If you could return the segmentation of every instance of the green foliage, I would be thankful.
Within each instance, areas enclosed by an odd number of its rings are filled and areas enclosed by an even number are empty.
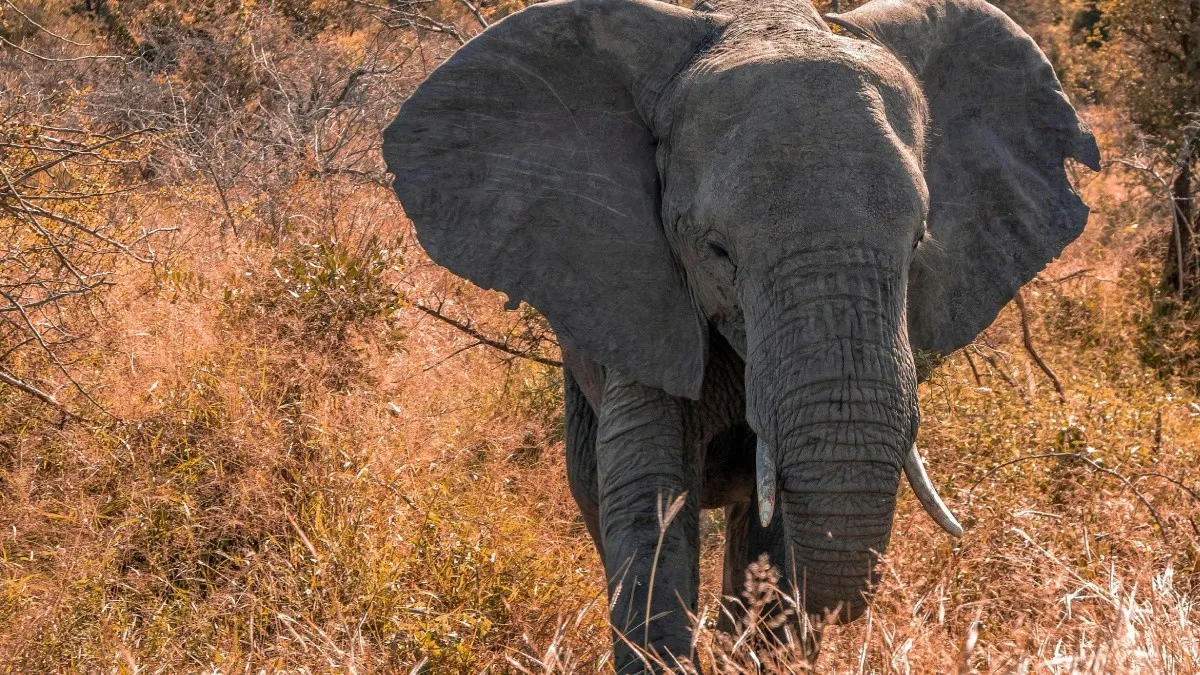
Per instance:
[[[272,260],[270,276],[251,287],[248,306],[240,305],[238,287],[226,287],[225,298],[227,305],[265,317],[288,339],[306,341],[335,347],[344,343],[352,329],[379,320],[387,320],[401,305],[401,299],[386,278],[389,273],[398,269],[403,262],[397,248],[383,245],[377,237],[371,236],[355,247],[331,238],[308,244],[294,244],[277,253]]]
[[[1200,109],[1200,0],[1098,0],[1097,5],[1102,18],[1093,26],[1093,37],[1100,39],[1106,33],[1111,36],[1100,55],[1110,66],[1111,80],[1107,83],[1128,111],[1133,122],[1146,132],[1162,138],[1176,151],[1180,142],[1179,132]]]
[[[1180,301],[1177,295],[1166,291],[1158,284],[1145,289],[1152,303],[1139,320],[1143,338],[1139,346],[1139,353],[1144,363],[1152,367],[1165,379],[1174,379],[1186,390],[1195,395],[1200,395],[1200,305]]]

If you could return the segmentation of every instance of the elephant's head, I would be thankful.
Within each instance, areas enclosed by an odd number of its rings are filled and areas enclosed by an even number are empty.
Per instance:
[[[417,90],[385,133],[385,156],[401,200],[430,256],[460,275],[533,305],[546,315],[564,344],[643,382],[682,397],[699,397],[712,324],[746,359],[747,420],[760,438],[767,485],[778,479],[782,512],[810,612],[842,605],[844,619],[861,613],[876,557],[888,544],[899,478],[918,428],[916,350],[942,357],[972,340],[1027,281],[1081,232],[1088,214],[1063,172],[1067,156],[1098,169],[1096,141],[1075,114],[1042,52],[1012,20],[981,0],[877,0],[832,20],[857,37],[835,35],[804,0],[689,10],[648,0],[553,0],[508,17],[459,50]]]

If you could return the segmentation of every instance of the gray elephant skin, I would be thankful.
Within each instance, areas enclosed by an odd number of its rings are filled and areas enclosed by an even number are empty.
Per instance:
[[[691,655],[690,610],[696,609],[701,508],[726,509],[725,594],[737,596],[748,564],[766,552],[799,605],[792,622],[811,614],[850,622],[869,605],[878,556],[888,548],[900,476],[905,472],[925,507],[953,534],[960,531],[925,477],[915,445],[919,420],[916,361],[935,362],[975,339],[1019,289],[1081,233],[1089,213],[1065,175],[1066,157],[1098,170],[1100,153],[1041,50],[1011,19],[983,0],[874,0],[851,12],[823,17],[805,0],[711,0],[692,10],[649,0],[552,0],[508,16],[468,43],[423,81],[384,133],[384,155],[402,205],[431,257],[458,275],[532,305],[546,316],[564,345],[568,481],[608,575],[617,672],[646,670],[639,648],[670,662]],[[676,498],[683,502],[660,540],[660,513]],[[798,636],[796,624],[784,624],[779,639]]]

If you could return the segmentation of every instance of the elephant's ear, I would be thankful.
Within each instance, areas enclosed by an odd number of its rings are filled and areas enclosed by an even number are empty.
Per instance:
[[[652,123],[656,102],[678,73],[711,39],[721,18],[647,0],[558,0],[530,7],[500,21],[458,50],[419,86],[384,133],[384,155],[396,192],[432,259],[481,286],[505,291],[512,304],[524,299],[546,316],[564,344],[643,383],[680,396],[698,397],[703,374],[707,335],[702,316],[693,304],[660,222],[660,188]]]
[[[826,18],[856,34],[881,43],[904,61],[923,86],[931,119],[924,175],[931,195],[928,225],[932,240],[918,256],[910,275],[908,311],[912,346],[944,356],[972,341],[1027,282],[1082,232],[1089,212],[1067,179],[1063,161],[1070,156],[1097,171],[1101,160],[1094,137],[1069,103],[1049,62],[1033,40],[1003,12],[982,0],[874,0],[851,12]]]

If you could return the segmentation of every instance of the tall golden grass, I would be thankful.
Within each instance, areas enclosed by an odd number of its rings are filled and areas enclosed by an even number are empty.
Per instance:
[[[102,302],[81,308],[98,321],[94,332],[70,348],[70,369],[100,407],[64,389],[59,402],[87,414],[73,421],[16,389],[0,386],[0,672],[272,672],[580,673],[606,670],[610,641],[602,570],[565,484],[560,372],[491,348],[412,305],[431,302],[488,334],[527,345],[536,316],[502,311],[501,298],[457,280],[425,259],[391,193],[377,182],[307,170],[271,178],[186,171],[123,199],[122,209],[146,228],[179,228],[157,239],[155,264],[121,263]],[[1194,609],[1200,560],[1200,397],[1195,323],[1164,310],[1155,282],[1166,223],[1160,203],[1114,172],[1080,180],[1095,214],[1084,236],[1024,291],[1032,343],[1063,385],[1062,399],[1024,346],[1021,312],[1010,306],[974,346],[948,360],[921,389],[921,441],[934,480],[967,529],[961,541],[947,539],[904,488],[877,598],[866,619],[825,630],[818,668],[836,673],[1200,673],[1200,642]],[[798,649],[762,649],[751,624],[738,635],[718,634],[721,513],[704,514],[703,595],[697,622],[697,658],[707,672],[806,671]],[[1107,148],[1114,148],[1125,126],[1108,110],[1087,111]],[[772,572],[759,568],[742,600],[753,607],[772,600]],[[349,29],[322,41],[353,54],[371,42]]]
[[[372,218],[337,217],[278,243],[219,237],[216,228],[197,228],[171,242],[170,266],[129,268],[108,304],[104,332],[77,365],[111,415],[63,426],[36,401],[5,389],[0,435],[0,662],[8,672],[387,672],[422,667],[424,672],[588,672],[605,667],[609,643],[601,568],[565,486],[559,372],[492,350],[405,304],[415,294],[431,294],[498,335],[514,326],[495,295],[477,291],[427,263],[385,190],[335,197],[340,207]],[[1106,175],[1085,188],[1098,210],[1084,238],[1025,291],[1035,347],[1064,384],[1063,402],[1023,348],[1020,314],[1010,307],[969,353],[954,356],[922,389],[922,442],[936,480],[967,528],[962,541],[948,540],[904,490],[876,602],[866,620],[826,630],[819,665],[827,672],[1197,672],[1200,660],[1194,616],[1200,411],[1195,391],[1160,377],[1139,358],[1152,308],[1154,261],[1136,250],[1152,240],[1110,208],[1114,178]],[[756,650],[756,642],[715,633],[721,548],[720,513],[705,517],[703,610],[697,619],[699,660],[718,672],[749,672],[757,660],[803,670],[800,653]],[[150,210],[143,217],[189,223],[196,213]]]

